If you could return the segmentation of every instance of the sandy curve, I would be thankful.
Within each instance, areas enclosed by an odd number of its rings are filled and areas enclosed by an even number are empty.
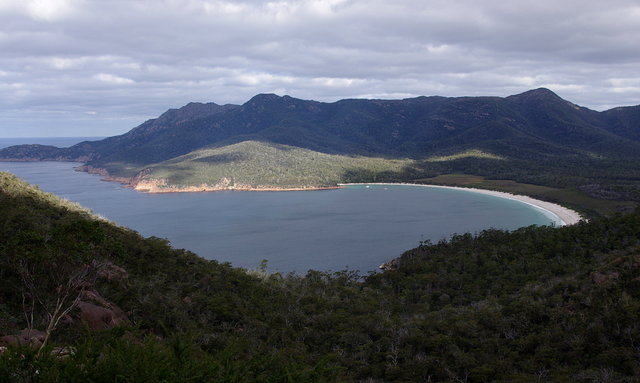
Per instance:
[[[340,186],[359,185],[401,185],[425,187],[435,188],[452,189],[473,192],[517,201],[528,204],[547,212],[557,217],[560,222],[560,226],[571,225],[575,224],[584,219],[580,214],[575,211],[560,205],[545,201],[540,200],[524,195],[520,195],[497,191],[483,189],[447,186],[406,183],[350,183],[348,184],[339,184]]]

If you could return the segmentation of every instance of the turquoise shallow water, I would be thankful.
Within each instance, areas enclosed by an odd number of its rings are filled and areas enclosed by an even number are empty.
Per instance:
[[[434,241],[449,237],[453,233],[476,232],[490,227],[508,229],[534,224],[541,225],[551,224],[553,219],[544,213],[523,203],[461,190],[436,189],[410,186],[350,186],[343,189],[299,192],[237,192],[146,194],[123,188],[119,184],[101,181],[99,176],[73,171],[75,164],[55,162],[23,163],[0,162],[0,170],[11,172],[47,191],[89,207],[95,212],[122,225],[135,229],[145,236],[152,235],[169,239],[174,246],[191,250],[206,258],[229,262],[238,267],[257,268],[262,259],[267,259],[269,271],[304,273],[309,269],[338,271],[347,268],[366,272],[418,245],[421,240],[430,239]]]

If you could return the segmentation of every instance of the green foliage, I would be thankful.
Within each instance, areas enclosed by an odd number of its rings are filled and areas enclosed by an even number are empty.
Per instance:
[[[145,175],[145,179],[164,179],[170,185],[181,187],[204,184],[212,185],[260,188],[288,188],[336,186],[336,184],[345,180],[344,174],[348,172],[378,174],[384,172],[399,172],[412,162],[406,159],[403,160],[329,154],[283,145],[278,145],[255,141],[245,141],[237,144],[198,150],[190,153],[150,167],[149,173]]]
[[[15,263],[25,257],[69,257],[82,263],[94,259],[107,260],[127,270],[128,278],[118,281],[98,279],[94,287],[106,298],[126,311],[133,325],[96,333],[74,325],[61,326],[41,356],[29,349],[12,348],[0,356],[0,381],[214,381],[231,382],[358,381],[580,382],[607,381],[633,382],[640,374],[637,352],[640,338],[640,212],[593,219],[589,222],[563,228],[529,227],[510,232],[487,230],[477,235],[461,234],[435,244],[424,242],[400,257],[397,269],[363,276],[351,271],[332,273],[310,271],[305,275],[266,274],[265,270],[250,272],[202,259],[189,252],[170,248],[166,239],[140,237],[137,233],[113,225],[5,174],[0,175],[0,334],[15,333],[25,325],[21,302],[20,277]],[[64,360],[48,353],[59,346],[73,346],[76,352]]]
[[[72,354],[60,359],[54,352],[38,356],[30,348],[10,348],[8,352],[0,356],[0,382],[156,382],[224,382],[243,383],[262,382],[266,383],[287,382],[322,382],[333,375],[321,366],[308,367],[284,360],[276,354],[245,356],[241,346],[234,345],[214,354],[204,353],[191,341],[178,337],[162,342],[150,336],[138,341],[119,339],[96,340],[92,339],[76,346]]]

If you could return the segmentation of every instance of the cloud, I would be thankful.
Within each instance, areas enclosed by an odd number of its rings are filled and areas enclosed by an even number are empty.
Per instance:
[[[29,122],[34,110],[70,112],[50,115],[60,126],[75,130],[61,135],[85,135],[86,121],[65,120],[79,108],[100,112],[91,121],[102,120],[101,131],[109,126],[113,135],[132,128],[123,122],[155,117],[165,110],[194,101],[241,103],[260,92],[287,93],[295,97],[329,101],[352,97],[396,98],[435,94],[445,96],[478,95],[506,96],[544,85],[575,103],[596,109],[639,104],[640,8],[635,1],[586,2],[575,0],[504,1],[384,0],[252,0],[230,1],[207,0],[119,1],[81,0],[0,0],[0,102],[12,108],[11,120],[0,109],[0,126],[19,126],[36,131],[44,118]]]
[[[77,1],[69,0],[22,0],[18,1],[12,0],[0,0],[0,12],[5,11],[14,12],[25,15],[35,20],[42,21],[53,21],[63,19],[72,15],[75,10],[74,4]]]
[[[110,74],[105,73],[101,73],[93,76],[93,78],[101,82],[118,85],[128,84],[132,84],[135,82],[134,81],[128,78],[118,76]]]

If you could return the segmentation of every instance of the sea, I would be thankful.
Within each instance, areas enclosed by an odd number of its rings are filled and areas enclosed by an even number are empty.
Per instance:
[[[154,236],[168,239],[174,247],[188,249],[203,257],[249,269],[257,269],[265,259],[268,272],[305,274],[310,269],[331,272],[346,270],[358,271],[364,274],[377,270],[379,265],[394,258],[428,240],[435,242],[466,232],[476,233],[491,228],[510,230],[529,225],[557,225],[560,219],[547,212],[517,201],[467,191],[404,185],[356,185],[334,190],[266,192],[230,191],[202,193],[182,193],[150,194],[138,192],[113,182],[102,181],[100,176],[74,171],[78,163],[60,162],[0,162],[0,171],[8,171],[46,191],[88,207],[95,213],[123,226],[133,229],[145,236]],[[62,138],[0,138],[0,148],[21,143],[35,143],[65,147],[86,140],[99,139],[88,137],[66,137]]]

